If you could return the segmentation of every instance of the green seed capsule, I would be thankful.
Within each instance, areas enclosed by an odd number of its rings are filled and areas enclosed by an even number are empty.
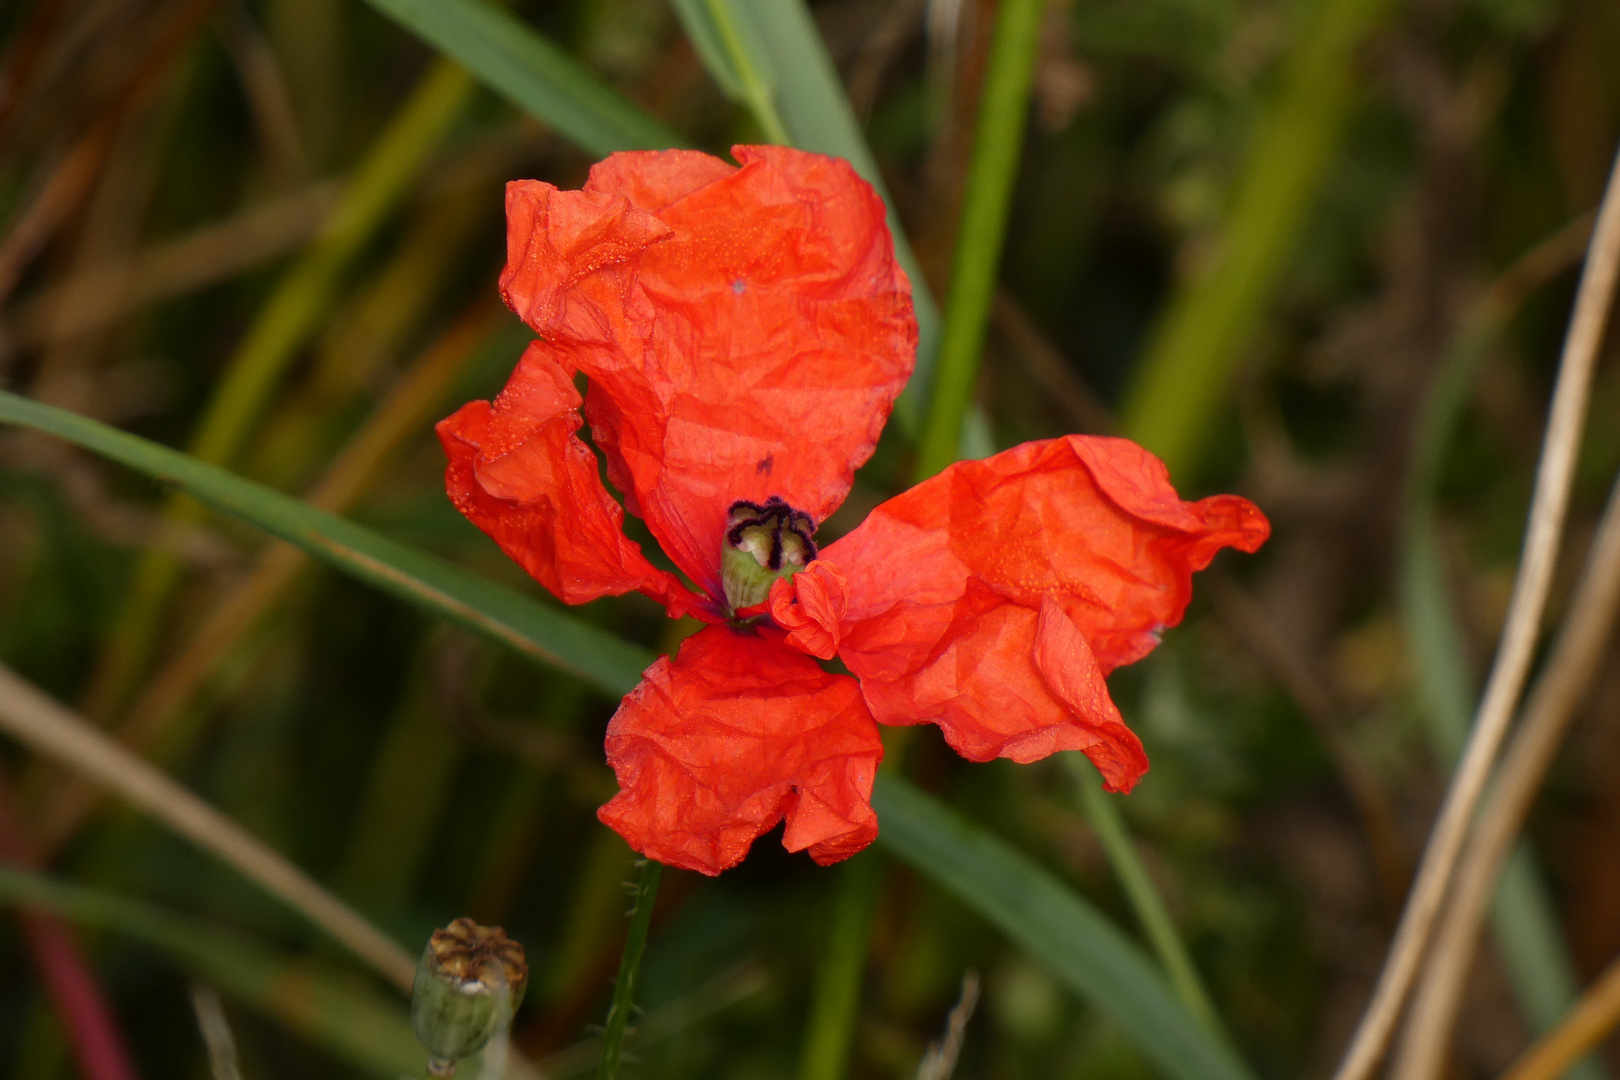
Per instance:
[[[722,585],[731,611],[751,607],[764,601],[776,579],[792,576],[817,557],[817,548],[814,540],[815,522],[808,514],[795,509],[777,496],[762,504],[742,500],[733,503],[729,511],[721,554]]]
[[[419,1040],[430,1052],[429,1072],[436,1077],[453,1077],[456,1062],[477,1052],[510,1020],[526,989],[528,970],[521,944],[508,938],[500,927],[482,927],[468,918],[458,918],[445,928],[434,932],[420,960],[413,985],[412,1024]]]

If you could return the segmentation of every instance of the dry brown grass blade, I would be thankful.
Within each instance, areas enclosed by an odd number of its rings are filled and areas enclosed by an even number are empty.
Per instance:
[[[1570,1014],[1558,1027],[1536,1043],[1504,1074],[1502,1080],[1558,1080],[1571,1065],[1593,1049],[1620,1024],[1620,959],[1616,959],[1585,993]]]
[[[469,355],[488,334],[503,310],[493,297],[479,300],[422,352],[309,493],[308,501],[319,509],[343,513],[369,488],[400,444],[424,427]],[[169,660],[144,690],[118,734],[119,741],[138,752],[147,752],[161,737],[171,721],[219,661],[263,615],[308,562],[308,557],[278,540],[267,547],[249,576],[217,604],[178,654]],[[77,783],[57,787],[39,816],[36,828],[42,846],[52,851],[75,832],[98,802],[96,790]]]
[[[16,219],[0,244],[0,301],[9,296],[29,263],[59,226],[88,193],[116,134],[116,124],[103,121],[95,126],[80,139],[53,171],[34,198]]]
[[[55,346],[104,327],[146,305],[204,288],[303,245],[318,232],[335,202],[338,184],[324,181],[257,206],[148,249],[127,260],[100,266],[27,297],[0,328],[0,346],[9,351]]]
[[[416,964],[413,956],[291,863],[201,799],[0,664],[0,727],[37,753],[51,758],[121,797],[232,866],[296,909],[409,995]]]
[[[1552,656],[1528,699],[1519,728],[1503,755],[1503,765],[1459,865],[1452,901],[1443,917],[1416,993],[1393,1074],[1396,1080],[1422,1080],[1439,1075],[1471,967],[1473,955],[1498,876],[1581,699],[1598,670],[1620,606],[1620,482],[1616,481],[1581,578],[1573,592],[1574,602]]]
[[[1116,422],[1105,404],[1076,375],[1063,355],[1044,335],[1010,293],[1003,289],[997,291],[993,299],[992,326],[1004,337],[1031,376],[1052,396],[1054,402],[1070,420],[1077,431],[1095,434],[1113,434],[1117,429]]]
[[[1620,267],[1620,160],[1617,156],[1600,209],[1564,347],[1537,474],[1525,542],[1499,645],[1469,739],[1428,840],[1416,879],[1374,992],[1334,1080],[1366,1080],[1382,1057],[1428,945],[1468,829],[1528,675],[1563,528],[1592,379]]]
[[[179,9],[171,24],[109,108],[73,146],[0,242],[0,300],[9,295],[31,260],[89,192],[121,123],[129,114],[149,104],[188,41],[217,0],[193,0]]]
[[[930,1045],[915,1074],[915,1080],[950,1080],[955,1071],[965,1039],[966,1030],[979,1000],[980,984],[978,972],[970,970],[964,974],[958,1000],[948,1015],[945,1031],[940,1040]]]
[[[1596,211],[1589,211],[1580,215],[1521,255],[1486,291],[1479,300],[1473,320],[1477,324],[1499,322],[1511,316],[1530,294],[1563,272],[1580,259],[1590,243],[1596,220]]]
[[[1279,631],[1258,603],[1237,584],[1218,570],[1208,575],[1204,586],[1210,590],[1221,618],[1232,627],[1240,641],[1261,661],[1305,717],[1328,752],[1358,814],[1390,912],[1395,912],[1410,882],[1410,864],[1386,795],[1344,732],[1341,709],[1335,703],[1333,694]]]
[[[268,169],[283,184],[308,180],[310,171],[308,156],[302,143],[291,95],[276,55],[242,0],[229,0],[217,21],[220,36],[234,65],[253,116]]]
[[[23,98],[44,54],[46,46],[56,29],[60,17],[67,6],[65,0],[43,0],[34,10],[15,38],[0,67],[0,146],[4,141],[7,127]]]

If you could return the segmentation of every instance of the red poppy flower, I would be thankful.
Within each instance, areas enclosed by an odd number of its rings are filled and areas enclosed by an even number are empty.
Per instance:
[[[826,864],[860,851],[877,833],[869,798],[882,752],[877,725],[934,722],[965,758],[1031,761],[1062,749],[1085,751],[1113,790],[1128,790],[1148,766],[1142,747],[1109,698],[1104,676],[1151,651],[1162,628],[1178,623],[1190,597],[1190,577],[1225,546],[1253,552],[1270,531],[1258,509],[1235,495],[1182,503],[1159,460],[1126,440],[1077,436],[1025,444],[985,460],[959,463],[884,504],[844,538],[818,550],[814,531],[845,498],[911,370],[917,338],[906,277],[895,263],[880,198],[841,160],[778,147],[734,147],[740,168],[694,151],[619,153],[596,165],[580,192],[524,180],[507,186],[508,264],[500,283],[507,302],[539,335],[494,403],[474,401],[437,426],[449,460],[446,486],[455,505],[556,596],[571,604],[635,590],[710,624],[648,670],[609,723],[606,752],[622,789],[598,814],[646,856],[713,875],[738,863],[756,837],[786,818],[784,845]],[[624,508],[640,517],[688,584],[652,563],[622,530]],[[854,676],[827,672],[818,661],[837,656]],[[582,406],[597,452],[579,439]],[[602,483],[597,451],[623,507]]]

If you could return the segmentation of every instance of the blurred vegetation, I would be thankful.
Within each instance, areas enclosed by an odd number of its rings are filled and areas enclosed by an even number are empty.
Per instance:
[[[1579,245],[1491,325],[1453,423],[1426,405],[1441,365],[1479,325],[1474,306],[1518,257],[1595,206],[1620,134],[1620,5],[1608,0],[1057,0],[1047,6],[991,326],[975,393],[997,448],[1072,431],[1128,431],[1169,456],[1184,496],[1238,490],[1262,505],[1277,531],[1260,556],[1221,559],[1182,626],[1111,686],[1154,766],[1119,809],[1238,1048],[1265,1079],[1326,1074],[1366,996],[1448,764],[1433,680],[1478,686],[1506,604]],[[35,0],[0,6],[0,379],[8,387],[205,456],[522,589],[526,579],[444,499],[432,420],[500,386],[526,334],[493,300],[504,252],[501,183],[522,176],[577,187],[592,158],[462,75],[373,8],[347,0]],[[535,972],[513,1039],[554,1076],[587,1074],[623,939],[630,851],[593,816],[613,788],[600,740],[616,702],[343,577],[267,548],[262,534],[218,516],[169,510],[155,485],[63,444],[10,429],[0,432],[0,660],[113,730],[413,947],[458,914],[503,926],[526,946]],[[403,1016],[336,951],[231,871],[6,744],[0,797],[63,886],[3,876],[0,897],[47,902],[74,920],[144,1076],[209,1076],[188,987],[199,979],[222,991],[246,1077],[388,1075]],[[743,866],[715,880],[669,871],[654,915],[627,1075],[745,1080],[796,1076],[837,878],[764,837]],[[884,860],[854,1034],[851,1077],[912,1077],[971,968],[984,983],[957,1075],[967,1079],[1136,1078],[1151,1070],[1117,1030],[948,893]],[[994,0],[838,0],[811,6],[935,296],[945,294]],[[1582,984],[1620,952],[1620,663],[1606,664],[1532,822],[1526,903],[1550,930],[1529,963],[1567,962]],[[663,0],[562,0],[511,9],[689,142],[714,152],[763,137],[752,114],[727,99]],[[968,765],[927,731],[908,746],[907,774],[1051,869],[1135,932],[1136,919],[1065,763]],[[0,1074],[33,1080],[73,1075],[69,1043],[11,920],[0,931]],[[1488,945],[1455,1042],[1458,1076],[1496,1075],[1544,1023],[1511,956]],[[1554,617],[1620,461],[1620,367],[1611,351],[1599,374]],[[1458,671],[1438,674],[1397,587],[1414,496],[1438,545],[1440,599],[1456,626]],[[915,450],[895,424],[827,533],[836,536],[911,478]],[[668,649],[682,629],[634,595],[589,606],[585,619],[637,642]],[[1409,495],[1419,436],[1441,440],[1430,491]],[[261,373],[221,415],[216,395],[251,354]]]

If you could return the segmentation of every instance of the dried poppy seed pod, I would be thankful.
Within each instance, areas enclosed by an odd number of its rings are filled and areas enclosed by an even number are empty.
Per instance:
[[[416,1036],[430,1052],[429,1073],[445,1079],[454,1075],[456,1062],[480,1050],[510,1019],[526,989],[528,970],[522,945],[508,938],[500,927],[484,927],[467,918],[460,918],[433,933],[419,963],[413,986],[411,1015]]]

